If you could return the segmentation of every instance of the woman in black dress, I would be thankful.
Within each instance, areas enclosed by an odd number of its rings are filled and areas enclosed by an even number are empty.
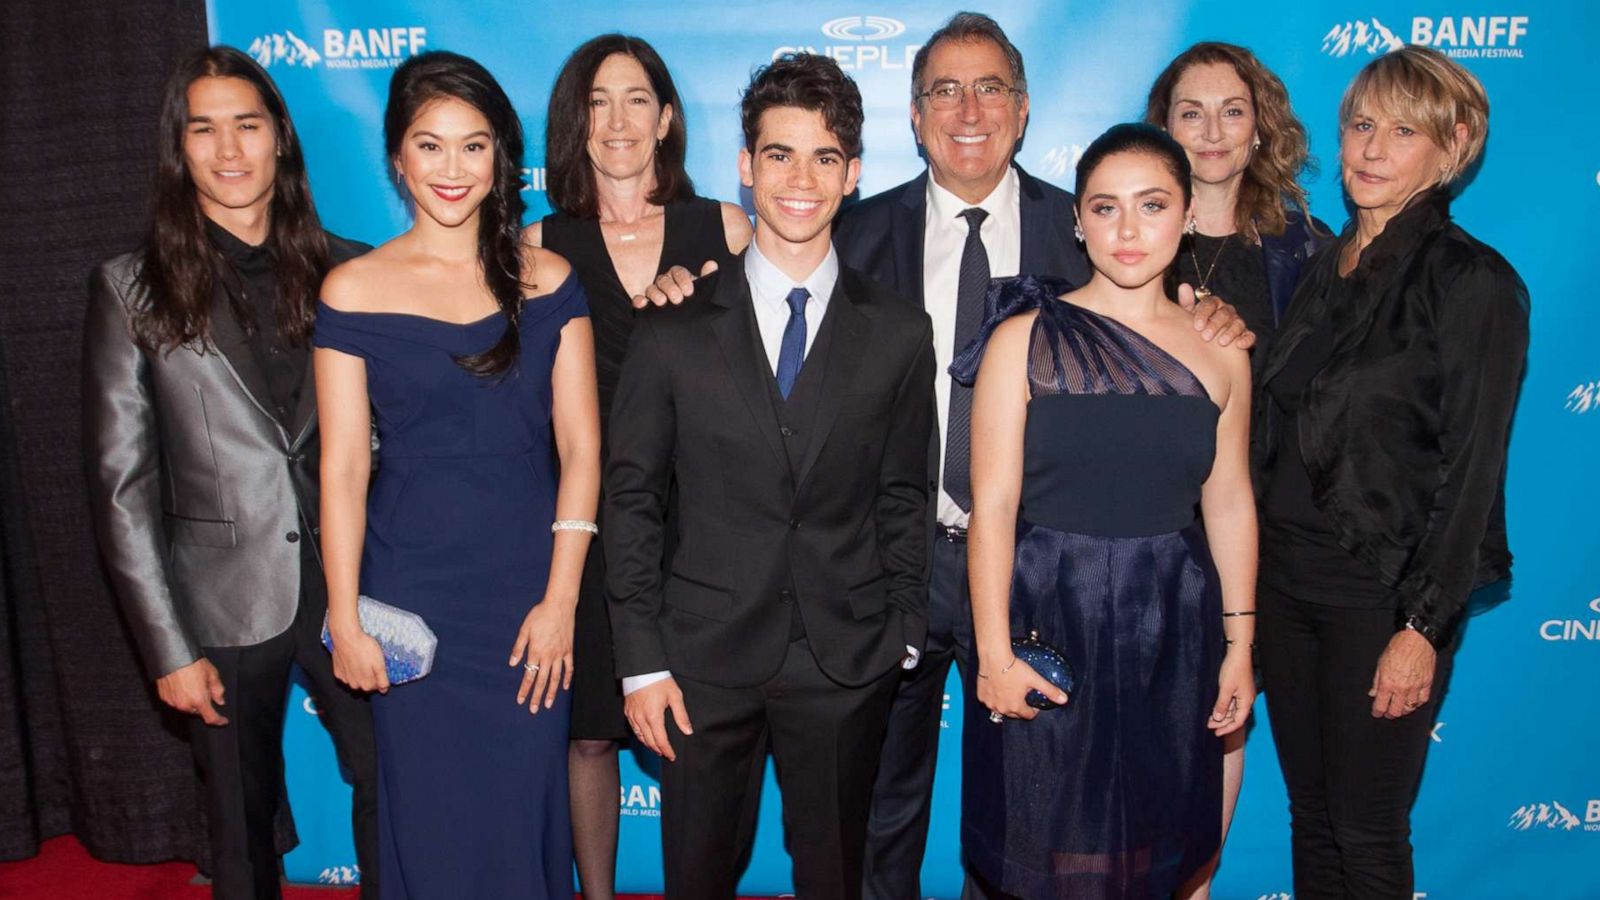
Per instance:
[[[527,241],[558,253],[571,262],[588,296],[594,335],[602,430],[606,434],[611,400],[632,330],[632,298],[672,265],[698,269],[706,259],[727,261],[746,247],[753,229],[740,206],[697,197],[684,166],[687,140],[681,101],[666,66],[648,42],[629,36],[608,33],[582,44],[564,64],[551,94],[546,131],[547,191],[555,212],[525,230]],[[574,848],[583,895],[591,900],[609,900],[613,895],[618,822],[618,748],[630,736],[614,666],[600,543],[595,542],[588,557],[577,611],[569,762]]]
[[[1298,182],[1309,161],[1306,131],[1293,112],[1283,82],[1243,46],[1202,41],[1181,52],[1156,79],[1148,96],[1145,122],[1163,128],[1183,146],[1192,169],[1194,226],[1185,239],[1175,262],[1179,282],[1194,285],[1198,296],[1220,295],[1235,306],[1257,339],[1251,356],[1259,361],[1272,338],[1307,260],[1332,237],[1328,227],[1308,213],[1306,190]],[[1222,835],[1226,838],[1243,780],[1245,732],[1242,728],[1225,739]],[[1205,900],[1219,860],[1214,858],[1177,896],[1182,900]]]

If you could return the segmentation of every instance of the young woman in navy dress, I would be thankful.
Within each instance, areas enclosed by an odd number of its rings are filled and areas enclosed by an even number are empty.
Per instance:
[[[970,683],[964,739],[963,844],[979,885],[997,898],[1166,898],[1213,856],[1220,842],[1222,737],[1243,727],[1255,698],[1250,658],[1256,557],[1255,511],[1248,469],[1249,360],[1245,351],[1206,343],[1168,292],[1169,272],[1191,211],[1191,174],[1183,150],[1169,135],[1150,125],[1120,125],[1094,141],[1077,171],[1078,219],[1094,273],[1088,285],[1063,295],[1065,284],[1030,278],[1000,280],[990,290],[991,315],[978,341],[956,360],[951,374],[976,384],[972,420],[973,512],[969,554],[977,665]],[[1013,654],[1012,640],[1030,632],[1062,654],[1077,675],[1070,698]],[[1031,689],[1067,706],[1040,712],[1025,701]]]
[[[385,900],[470,897],[572,898],[572,854],[567,785],[567,743],[574,611],[597,504],[599,432],[592,339],[583,292],[563,258],[520,241],[522,139],[518,117],[501,88],[479,64],[454,54],[433,52],[414,57],[394,72],[385,119],[386,146],[397,180],[414,206],[412,229],[327,277],[315,327],[315,359],[323,441],[323,532],[335,674],[351,686],[372,692],[379,762],[380,880]],[[390,688],[378,643],[360,630],[357,593],[421,614],[439,638],[433,672],[420,680]],[[374,422],[380,449],[369,487]]]

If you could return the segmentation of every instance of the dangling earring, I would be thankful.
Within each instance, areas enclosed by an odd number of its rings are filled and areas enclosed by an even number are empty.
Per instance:
[[[1080,243],[1085,243],[1085,236],[1080,224],[1074,224],[1074,233],[1076,240]]]
[[[1252,146],[1252,150],[1258,150],[1261,146],[1261,141],[1258,135],[1253,141]]]
[[[1191,216],[1186,222],[1182,232],[1186,235],[1191,235],[1195,234],[1197,229],[1196,220]]]

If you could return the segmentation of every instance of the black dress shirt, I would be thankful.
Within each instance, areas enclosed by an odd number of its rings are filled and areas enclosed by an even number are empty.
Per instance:
[[[272,410],[279,422],[287,427],[293,410],[297,408],[309,358],[309,343],[289,339],[282,332],[277,315],[278,289],[275,257],[266,245],[250,245],[208,219],[206,223],[207,234],[227,263],[217,280],[215,309],[228,309],[235,315],[247,336],[247,343],[258,367],[265,377],[270,396],[257,399]]]

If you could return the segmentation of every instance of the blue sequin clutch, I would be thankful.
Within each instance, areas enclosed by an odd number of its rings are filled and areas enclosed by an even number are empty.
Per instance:
[[[1070,696],[1075,684],[1073,671],[1059,651],[1039,641],[1037,631],[1031,631],[1026,639],[1013,639],[1012,644],[1014,655],[1033,669],[1042,677]],[[1037,690],[1030,690],[1025,699],[1029,706],[1042,710],[1054,709],[1060,705]]]
[[[363,631],[378,642],[384,654],[388,679],[391,685],[401,684],[422,678],[431,671],[438,639],[419,614],[389,605],[363,595],[358,598],[358,618]],[[321,638],[325,647],[331,652],[333,648],[332,639],[325,620]]]

